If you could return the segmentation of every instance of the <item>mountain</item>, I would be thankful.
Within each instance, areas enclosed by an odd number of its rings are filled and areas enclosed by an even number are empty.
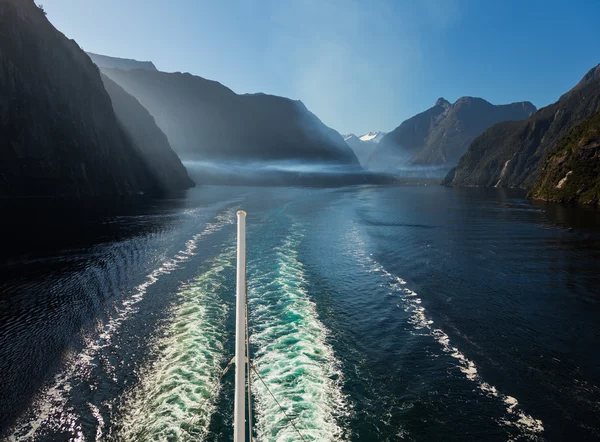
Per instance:
[[[367,163],[369,168],[376,170],[392,170],[405,165],[454,165],[475,138],[493,124],[506,120],[521,120],[537,110],[531,102],[522,102],[505,105],[494,105],[481,98],[469,97],[462,97],[452,104],[443,98],[438,99],[433,107],[405,121],[392,131],[383,137]]]
[[[383,132],[370,132],[359,137],[353,134],[344,135],[344,140],[353,151],[357,157],[361,165],[365,166],[368,159],[376,147],[378,142],[386,134]]]
[[[591,117],[600,108],[600,64],[587,73],[579,83],[556,102],[541,109],[523,121],[503,122],[491,127],[473,142],[454,170],[449,173],[443,183],[455,186],[512,187],[530,188],[538,177],[545,157],[557,144],[563,138],[581,122]]]
[[[139,61],[132,59],[128,59],[113,57],[87,52],[88,55],[99,68],[113,68],[126,70],[141,69],[153,71],[157,71],[155,65],[150,61]]]
[[[589,118],[578,124],[563,137],[549,153],[545,160],[538,178],[530,191],[529,196],[535,199],[562,202],[572,202],[600,205],[600,108]]]
[[[172,149],[166,136],[157,126],[154,119],[144,107],[131,95],[105,75],[101,74],[102,81],[111,99],[113,108],[118,121],[131,142],[143,156],[145,163],[164,188],[172,189],[183,189],[195,186],[194,182],[189,178],[186,170],[178,156]]]
[[[175,150],[185,161],[293,161],[334,163],[359,167],[357,158],[338,133],[325,125],[300,102],[281,97],[264,94],[237,94],[219,83],[186,73],[167,73],[158,71],[109,69],[105,67],[104,73],[136,98],[155,118],[158,125],[166,134]]]
[[[0,149],[2,157],[0,164],[0,198],[17,198],[63,197],[67,199],[87,197],[111,197],[142,192],[156,193],[171,190],[162,185],[159,178],[147,165],[143,154],[130,140],[117,121],[110,98],[103,85],[98,69],[74,41],[68,39],[51,25],[42,9],[37,7],[32,0],[0,0]]]
[[[362,141],[360,138],[353,134],[349,134],[344,136],[344,140],[354,153],[362,166],[365,166],[367,160],[375,148],[377,144],[372,141]]]

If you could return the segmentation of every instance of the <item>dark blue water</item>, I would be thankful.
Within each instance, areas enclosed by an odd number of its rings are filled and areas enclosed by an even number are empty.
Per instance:
[[[260,376],[292,418],[306,440],[394,441],[399,440],[600,440],[600,258],[600,213],[591,209],[531,204],[518,192],[421,186],[377,187],[365,186],[334,189],[201,187],[178,201],[160,202],[137,212],[85,223],[85,242],[49,230],[50,247],[38,233],[25,241],[29,247],[5,261],[0,271],[0,420],[3,436],[21,440],[190,440],[225,441],[232,440],[232,372],[217,380],[234,353],[235,213],[240,207],[248,212],[248,291],[252,355]],[[259,441],[302,440],[259,379],[254,378],[255,432]]]

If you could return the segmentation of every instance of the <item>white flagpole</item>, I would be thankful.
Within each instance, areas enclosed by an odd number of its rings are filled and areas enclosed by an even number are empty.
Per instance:
[[[237,271],[236,294],[236,329],[235,352],[235,391],[234,414],[234,442],[245,442],[245,366],[246,368],[245,342],[246,332],[245,327],[246,289],[246,240],[245,236],[246,218],[246,213],[241,210],[237,212],[238,221],[237,240]]]

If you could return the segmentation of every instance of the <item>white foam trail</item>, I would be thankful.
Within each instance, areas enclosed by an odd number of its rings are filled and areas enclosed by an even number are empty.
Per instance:
[[[410,314],[408,321],[413,327],[424,335],[433,337],[441,346],[442,350],[457,361],[457,366],[469,381],[474,382],[482,393],[488,396],[500,399],[506,408],[507,417],[499,422],[503,425],[517,427],[527,438],[534,440],[541,439],[540,435],[544,430],[542,421],[527,414],[519,408],[518,400],[511,396],[501,393],[493,386],[483,380],[480,375],[474,362],[470,360],[456,347],[451,344],[449,336],[441,329],[434,327],[434,321],[429,318],[425,309],[421,305],[422,301],[415,292],[406,287],[406,281],[390,273],[371,256],[364,253],[365,247],[357,231],[351,231],[349,240],[362,246],[357,248],[353,253],[367,269],[367,271],[380,274],[390,287],[401,296],[402,302],[399,306]]]
[[[67,404],[71,383],[74,379],[87,380],[91,369],[99,363],[96,359],[101,350],[111,345],[113,337],[124,322],[137,312],[137,305],[144,297],[149,287],[156,283],[161,276],[171,273],[193,256],[200,241],[235,221],[235,209],[230,209],[217,215],[215,221],[206,225],[204,230],[194,235],[174,257],[166,260],[157,268],[148,274],[145,281],[134,288],[131,295],[118,306],[109,320],[104,324],[99,324],[99,329],[93,338],[86,338],[83,350],[78,353],[69,355],[65,359],[65,368],[54,377],[53,383],[38,394],[31,409],[23,420],[18,421],[9,440],[33,440],[40,431],[68,431],[75,439],[83,437],[82,428],[79,422],[77,410]],[[114,372],[114,368],[105,361],[107,373]],[[35,417],[31,419],[32,410]]]
[[[346,396],[342,392],[343,379],[340,364],[327,340],[329,332],[320,321],[314,304],[308,296],[303,265],[298,259],[297,248],[303,238],[294,225],[293,234],[269,254],[249,262],[249,312],[251,332],[251,341],[258,349],[253,359],[258,372],[287,413],[292,416],[295,424],[306,440],[331,441],[347,440],[348,436],[339,421],[349,414],[351,409]],[[263,385],[254,375],[253,385],[256,398],[257,441],[302,441]]]
[[[88,403],[88,405],[92,413],[92,414],[97,421],[98,423],[95,441],[99,442],[103,440],[103,431],[105,423],[103,418],[98,407],[97,407],[91,403]]]
[[[229,309],[220,294],[224,290],[226,270],[232,268],[235,260],[235,247],[229,246],[226,251],[208,263],[210,269],[190,282],[183,285],[177,294],[177,305],[172,312],[165,339],[161,339],[157,344],[161,349],[158,360],[143,373],[139,384],[120,408],[123,415],[120,425],[119,440],[203,440],[207,435],[211,416],[216,408],[215,401],[219,388],[216,382],[226,361],[223,336],[227,334],[225,323]]]

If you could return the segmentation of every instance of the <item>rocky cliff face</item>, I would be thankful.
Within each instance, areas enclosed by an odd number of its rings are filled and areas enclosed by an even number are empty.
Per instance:
[[[326,126],[300,102],[281,97],[263,94],[253,94],[239,95],[219,83],[188,74],[155,72],[144,70],[103,69],[104,73],[136,98],[155,118],[158,125],[167,135],[174,149],[183,159],[205,161],[209,160],[262,161],[277,161],[296,160],[308,162],[321,162],[345,164],[358,167],[358,159],[339,134]]]
[[[531,190],[529,196],[536,199],[560,202],[574,202],[586,204],[600,204],[600,109],[595,114],[577,125],[563,137],[549,153],[545,160],[539,176]]]
[[[150,170],[164,189],[183,189],[195,186],[194,182],[189,178],[186,170],[179,158],[172,149],[166,136],[157,126],[154,119],[149,113],[137,100],[109,78],[101,74],[102,81],[111,99],[113,108],[118,121],[130,142],[138,151],[145,164]]]
[[[512,187],[530,188],[536,180],[545,156],[557,143],[562,138],[579,123],[593,115],[600,106],[600,65],[588,72],[579,84],[553,104],[541,109],[525,120],[500,123],[491,127],[473,142],[454,170],[446,178],[443,183],[455,186]]]
[[[164,190],[154,174],[146,165],[140,153],[130,142],[118,123],[109,97],[102,82],[97,68],[75,42],[68,39],[54,28],[32,0],[0,0],[0,148],[2,159],[0,163],[0,197],[106,197]]]
[[[537,109],[529,102],[514,103],[506,105],[493,105],[481,98],[469,97],[462,97],[453,104],[442,98],[438,99],[433,107],[403,122],[398,128],[384,136],[368,161],[368,167],[377,170],[391,170],[403,165],[454,165],[475,138],[492,125],[500,121],[509,120],[519,120],[527,117]]]

